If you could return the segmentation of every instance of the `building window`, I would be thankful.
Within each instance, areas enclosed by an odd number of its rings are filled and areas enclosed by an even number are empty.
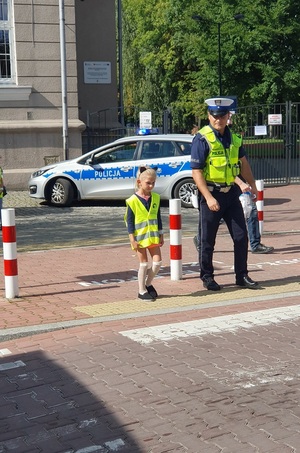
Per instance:
[[[0,83],[11,83],[15,82],[13,74],[12,61],[13,26],[12,13],[12,0],[0,0]]]

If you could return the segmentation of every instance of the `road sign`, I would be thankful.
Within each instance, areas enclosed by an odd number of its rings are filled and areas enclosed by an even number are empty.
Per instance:
[[[268,124],[271,125],[282,125],[282,114],[269,114],[268,117]]]
[[[140,124],[139,127],[142,128],[151,129],[152,127],[152,113],[150,112],[140,112],[139,116],[139,120]]]

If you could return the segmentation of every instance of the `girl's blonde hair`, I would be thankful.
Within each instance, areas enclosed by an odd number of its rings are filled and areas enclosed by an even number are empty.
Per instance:
[[[139,188],[138,181],[147,177],[153,178],[155,181],[157,176],[156,172],[156,168],[154,168],[143,166],[138,169],[136,182],[135,185],[135,189],[138,190]]]

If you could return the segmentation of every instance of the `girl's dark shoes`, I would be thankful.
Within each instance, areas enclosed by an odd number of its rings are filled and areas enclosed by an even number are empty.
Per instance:
[[[158,297],[157,291],[155,289],[151,284],[150,286],[146,286],[146,288],[148,292],[152,297],[154,299]]]
[[[138,298],[144,300],[151,301],[155,300],[158,296],[157,292],[153,286],[154,285],[149,285],[151,286],[146,286],[147,292],[143,294],[138,293]]]
[[[155,298],[150,295],[151,294],[147,292],[143,294],[138,293],[138,298],[142,300],[151,301],[153,301]]]

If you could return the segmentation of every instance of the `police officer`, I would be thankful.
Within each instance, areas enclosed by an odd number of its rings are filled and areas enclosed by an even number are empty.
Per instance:
[[[200,195],[199,230],[201,240],[200,276],[206,289],[214,291],[220,290],[220,285],[214,280],[213,254],[217,232],[222,218],[224,219],[234,244],[234,260],[235,282],[238,286],[255,289],[260,286],[249,277],[247,267],[248,241],[246,225],[242,207],[239,199],[240,191],[238,187],[234,182],[237,175],[241,174],[251,187],[253,195],[257,196],[257,190],[251,168],[247,160],[240,136],[233,133],[227,125],[230,113],[230,106],[234,101],[226,98],[212,98],[205,101],[208,106],[208,113],[209,125],[202,128],[194,137],[191,149],[191,164],[193,179],[199,190]]]

